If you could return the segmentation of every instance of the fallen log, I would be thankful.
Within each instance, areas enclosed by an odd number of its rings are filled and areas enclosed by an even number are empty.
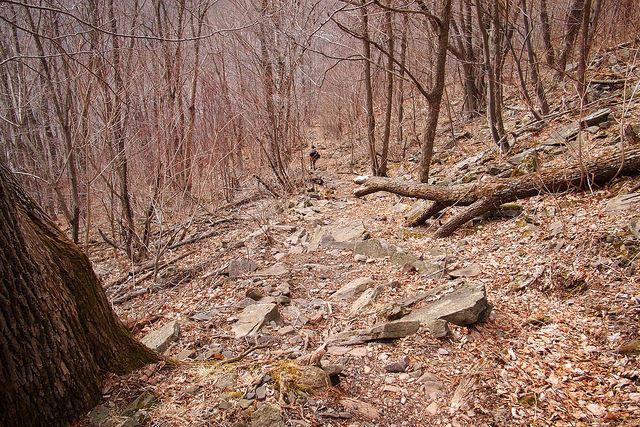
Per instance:
[[[605,184],[619,176],[635,175],[640,173],[640,148],[635,148],[622,155],[619,151],[607,153],[593,159],[575,163],[567,167],[559,167],[551,168],[515,178],[496,179],[453,186],[431,185],[396,179],[364,176],[354,178],[356,183],[362,186],[354,191],[356,198],[377,192],[384,191],[408,197],[430,200],[434,202],[420,219],[425,220],[452,206],[468,206],[465,210],[455,215],[436,230],[435,237],[447,237],[467,222],[476,217],[496,209],[502,204],[546,193],[558,193],[570,190],[579,190]]]

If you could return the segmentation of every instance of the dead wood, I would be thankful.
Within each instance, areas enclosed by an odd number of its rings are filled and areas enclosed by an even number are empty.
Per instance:
[[[626,152],[623,158],[619,152],[610,152],[593,159],[575,163],[567,167],[556,167],[515,178],[496,179],[453,186],[422,184],[404,180],[365,176],[356,178],[355,182],[362,186],[354,191],[356,198],[381,191],[385,191],[403,196],[430,200],[435,202],[426,213],[431,216],[451,206],[469,206],[465,210],[455,215],[436,230],[435,237],[447,237],[471,219],[496,209],[502,204],[546,193],[556,193],[572,190],[581,190],[597,185],[603,185],[618,176],[635,175],[640,172],[640,149],[636,148]],[[425,214],[420,219],[426,219]]]

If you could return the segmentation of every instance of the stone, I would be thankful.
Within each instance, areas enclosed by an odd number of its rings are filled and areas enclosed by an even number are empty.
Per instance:
[[[237,384],[237,375],[235,371],[222,374],[218,377],[213,385],[217,389],[223,391],[231,391],[235,389]]]
[[[257,387],[255,391],[256,399],[260,401],[265,400],[266,398],[266,386],[267,385],[263,384],[258,387]]]
[[[149,391],[145,391],[126,407],[122,412],[122,416],[133,416],[137,412],[141,410],[147,410],[151,408],[156,405],[158,401],[157,396]]]
[[[433,402],[429,404],[426,409],[427,414],[432,415],[432,416],[437,415],[439,408],[439,407],[437,402]]]
[[[250,427],[285,427],[285,424],[283,420],[282,411],[279,406],[270,404],[264,404],[251,414]]]
[[[366,256],[360,254],[356,254],[354,257],[354,261],[359,262],[366,262],[367,258]]]
[[[322,365],[322,369],[326,372],[329,377],[335,377],[339,375],[344,369],[344,366],[340,364],[324,364],[326,365]]]
[[[435,338],[445,338],[450,332],[447,320],[436,319],[426,323],[425,325],[430,334]]]
[[[376,420],[380,418],[380,413],[379,408],[371,404],[354,399],[350,398],[345,398],[340,400],[340,404],[345,408],[356,413],[362,417],[366,419],[372,420]]]
[[[355,279],[343,286],[332,295],[330,299],[337,300],[343,300],[350,299],[356,297],[369,288],[373,286],[374,282],[370,277],[361,277],[356,279]]]
[[[430,206],[430,202],[426,200],[419,200],[409,209],[405,215],[405,222],[408,224],[412,223],[418,219],[426,210]]]
[[[204,312],[198,312],[189,318],[195,321],[206,321],[210,320],[220,313],[220,310],[214,308],[208,311]]]
[[[181,351],[176,355],[175,359],[181,361],[186,360],[192,358],[195,354],[196,353],[194,349],[185,349]]]
[[[481,267],[477,264],[471,264],[468,266],[463,268],[457,269],[448,273],[452,278],[467,277],[465,278],[475,277],[481,274]]]
[[[246,291],[245,295],[249,298],[255,301],[257,301],[264,297],[264,294],[262,290],[255,288],[251,288]]]
[[[427,324],[437,319],[441,319],[459,326],[469,326],[487,319],[491,311],[492,307],[488,302],[484,285],[480,284],[470,284],[461,286],[452,292],[442,295],[438,300],[430,302],[425,306],[414,311],[402,320],[415,320]]]
[[[635,124],[630,124],[625,127],[624,133],[625,137],[630,143],[635,144],[640,144],[640,123],[633,123]]]
[[[255,274],[257,276],[279,276],[288,274],[289,272],[288,268],[282,263],[278,262],[266,268],[256,271]]]
[[[362,255],[368,258],[374,258],[379,259],[391,256],[398,251],[398,248],[390,244],[383,239],[370,239],[354,243],[353,252],[358,255]]]
[[[367,308],[373,304],[382,293],[384,288],[383,286],[379,286],[366,289],[351,306],[350,312],[352,315],[360,313]]]
[[[149,333],[141,339],[142,343],[153,350],[159,353],[163,353],[168,348],[170,344],[174,342],[178,339],[180,331],[179,321],[175,320],[164,325],[160,328]]]
[[[612,199],[607,203],[606,210],[608,212],[612,212],[631,209],[636,207],[640,202],[640,192],[636,192],[618,196]]]
[[[412,254],[407,253],[403,251],[399,250],[391,256],[390,261],[394,264],[401,266],[403,269],[409,266],[415,269],[418,273],[423,274],[430,274],[440,269],[440,266],[436,264],[428,263],[419,259],[419,258]]]
[[[314,393],[322,392],[332,385],[328,372],[317,366],[309,366],[305,365],[300,367],[299,375],[296,381],[297,385],[305,392]]]
[[[273,321],[277,323],[281,322],[280,315],[276,304],[270,303],[268,304],[256,304],[246,307],[238,316],[238,321],[231,327],[237,339],[238,338],[255,335],[266,323]]]
[[[251,273],[257,269],[258,267],[257,263],[249,258],[244,257],[240,257],[232,260],[227,267],[227,273],[230,278],[235,278],[244,276]]]
[[[611,109],[607,108],[603,108],[587,116],[582,119],[582,124],[587,127],[597,125],[600,123],[608,121],[609,116],[611,113]]]
[[[399,319],[405,316],[410,313],[410,309],[402,305],[393,303],[386,305],[380,310],[379,314],[386,319],[391,321]]]
[[[395,361],[388,364],[384,366],[384,368],[387,372],[394,373],[400,373],[405,372],[409,365],[408,360],[408,356],[407,358],[406,356],[399,360],[400,361]]]
[[[416,320],[405,320],[404,319],[375,325],[369,328],[346,331],[328,337],[327,342],[337,345],[343,346],[347,345],[362,344],[369,341],[388,339],[393,339],[405,337],[416,333],[420,326],[420,322]]]
[[[355,242],[364,240],[368,238],[368,234],[362,222],[358,220],[343,220],[331,225],[324,226],[317,229],[309,242],[309,250],[314,251],[321,247],[326,248],[351,249]]]
[[[296,329],[292,326],[290,325],[282,327],[278,330],[278,334],[282,336],[290,334],[294,332],[295,330]]]

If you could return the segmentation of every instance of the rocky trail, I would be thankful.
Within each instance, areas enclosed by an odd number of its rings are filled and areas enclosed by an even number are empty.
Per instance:
[[[587,192],[544,194],[502,206],[499,210],[470,221],[449,238],[437,239],[432,234],[447,218],[430,219],[420,227],[406,227],[425,211],[425,203],[383,192],[355,198],[353,179],[366,168],[362,165],[344,165],[349,150],[335,147],[321,159],[312,190],[280,199],[258,199],[226,209],[223,216],[193,221],[180,237],[186,244],[171,243],[153,281],[153,265],[136,269],[109,250],[94,252],[93,263],[120,317],[136,337],[167,357],[163,362],[123,377],[110,376],[103,391],[104,403],[93,410],[82,423],[101,426],[430,426],[583,426],[602,425],[631,426],[640,424],[640,378],[638,328],[640,317],[640,283],[638,279],[640,178],[625,178]],[[534,173],[541,167],[556,167],[583,154],[587,159],[616,149],[621,132],[636,145],[639,125],[617,126],[621,109],[638,111],[638,104],[620,105],[609,88],[596,88],[602,96],[583,116],[599,118],[582,130],[580,117],[560,114],[544,130],[525,126],[512,153],[504,158],[486,148],[487,130],[473,122],[463,137],[445,138],[436,151],[433,183],[451,185]],[[393,177],[409,175],[411,162],[392,166]]]

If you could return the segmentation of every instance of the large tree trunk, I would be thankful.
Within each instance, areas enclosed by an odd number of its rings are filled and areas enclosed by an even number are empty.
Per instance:
[[[37,204],[24,193],[8,170],[0,163],[0,331],[0,426],[46,425],[51,426],[64,425],[97,404],[101,396],[101,378],[104,372],[125,373],[158,359],[157,355],[133,339],[111,309],[104,292],[86,256],[49,219]]]
[[[579,189],[608,182],[616,176],[640,174],[640,147],[627,152],[623,159],[619,152],[608,154],[582,164],[578,163],[566,168],[555,168],[517,178],[499,179],[483,182],[464,184],[451,187],[418,183],[394,179],[371,177],[358,177],[355,182],[364,186],[354,191],[355,196],[360,197],[380,191],[385,191],[404,196],[430,200],[435,202],[421,218],[425,220],[452,206],[470,206],[466,209],[455,215],[435,232],[436,237],[447,237],[468,221],[480,215],[496,209],[502,204],[546,193],[563,192],[570,189]]]

